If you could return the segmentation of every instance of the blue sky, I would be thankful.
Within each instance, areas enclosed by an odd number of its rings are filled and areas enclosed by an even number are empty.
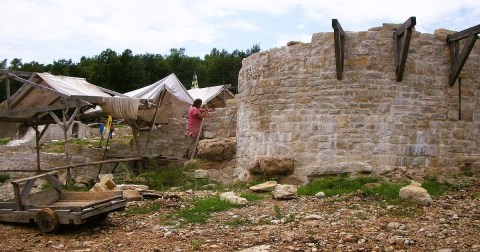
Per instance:
[[[109,0],[0,0],[2,11],[0,27],[0,60],[7,58],[9,63],[13,58],[21,58],[24,63],[34,61],[45,64],[61,59],[70,59],[77,63],[82,56],[93,57],[108,48],[120,53],[129,48],[135,54],[151,53],[164,55],[169,53],[171,48],[185,48],[187,56],[198,56],[202,58],[214,48],[231,52],[236,49],[246,50],[258,43],[263,50],[284,46],[290,41],[310,42],[312,34],[320,32],[332,32],[331,19],[337,18],[345,31],[361,31],[380,26],[384,23],[404,23],[410,16],[415,16],[417,21],[416,30],[425,33],[431,33],[440,28],[458,31],[480,24],[480,0],[405,0],[401,1],[379,0],[366,1],[352,0],[187,0],[164,1],[158,0]]]

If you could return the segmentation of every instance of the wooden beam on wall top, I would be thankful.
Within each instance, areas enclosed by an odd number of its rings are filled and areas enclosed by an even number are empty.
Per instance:
[[[344,58],[345,38],[345,33],[343,29],[337,19],[332,19],[332,26],[334,30],[334,34],[335,54],[336,64],[337,80],[341,80],[342,78],[344,62]]]
[[[452,86],[454,85],[466,61],[478,38],[478,34],[480,33],[480,25],[478,25],[467,29],[447,36],[447,44],[450,44],[452,52],[451,55],[451,71],[449,77],[449,85]],[[466,43],[460,53],[459,39],[460,40],[464,39],[467,38]]]
[[[471,27],[467,29],[463,30],[459,32],[454,33],[447,36],[447,41],[445,41],[449,44],[456,41],[469,37],[472,35],[476,35],[480,33],[480,25],[476,25],[478,26]]]
[[[395,56],[396,70],[397,82],[401,82],[402,80],[409,48],[411,37],[413,27],[416,25],[416,17],[410,17],[403,25],[394,32],[394,40],[395,52],[396,52]]]

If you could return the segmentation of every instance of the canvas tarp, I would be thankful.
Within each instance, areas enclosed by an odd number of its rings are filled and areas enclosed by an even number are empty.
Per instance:
[[[208,104],[209,106],[218,107],[225,107],[226,99],[233,99],[234,95],[227,89],[225,85],[216,86],[201,88],[197,88],[188,90],[188,92],[193,99],[201,99],[204,104]]]
[[[79,107],[87,105],[98,104],[108,113],[118,118],[137,118],[137,113],[140,100],[127,97],[114,97],[102,91],[99,87],[87,82],[84,78],[80,78],[63,76],[56,76],[49,73],[37,73],[30,79],[32,83],[39,85],[24,84],[16,93],[11,96],[10,105],[10,111],[6,112],[8,109],[8,101],[6,100],[0,104],[0,112],[8,118],[21,118],[25,119],[33,117],[38,113],[45,112],[61,108],[68,108]]]
[[[151,121],[157,112],[157,116],[155,122],[158,123],[168,123],[168,118],[182,118],[185,113],[193,102],[193,100],[177,77],[173,73],[168,76],[152,84],[139,89],[124,93],[125,96],[141,99],[149,99],[153,104],[157,104],[160,102],[158,110],[156,113],[156,107],[152,107],[148,109],[143,109],[138,111],[138,119],[146,121]],[[94,110],[89,111],[85,114],[93,115],[93,114],[97,115],[100,113],[105,114],[106,110],[102,112],[98,107]]]

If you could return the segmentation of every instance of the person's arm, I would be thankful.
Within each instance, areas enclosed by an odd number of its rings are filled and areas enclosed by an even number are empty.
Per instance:
[[[204,118],[206,115],[205,111],[202,109],[198,109],[198,107],[196,112],[195,110],[195,113],[193,115],[195,118],[200,119]]]

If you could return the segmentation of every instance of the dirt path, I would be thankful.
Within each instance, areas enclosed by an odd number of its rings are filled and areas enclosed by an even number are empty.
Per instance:
[[[94,222],[81,226],[63,226],[58,234],[42,234],[35,225],[25,225],[0,223],[1,251],[242,251],[420,251],[480,251],[480,188],[477,180],[473,185],[459,192],[450,192],[443,196],[434,199],[434,203],[427,207],[408,205],[392,206],[372,198],[365,198],[360,195],[324,198],[306,197],[285,201],[279,201],[268,198],[250,203],[248,206],[214,214],[203,224],[191,224],[177,225],[165,216],[182,206],[188,206],[185,193],[181,194],[183,201],[173,201],[164,199],[146,200],[134,204],[126,209],[145,208],[155,203],[161,209],[147,214],[129,214],[125,212],[112,213],[104,222]]]

